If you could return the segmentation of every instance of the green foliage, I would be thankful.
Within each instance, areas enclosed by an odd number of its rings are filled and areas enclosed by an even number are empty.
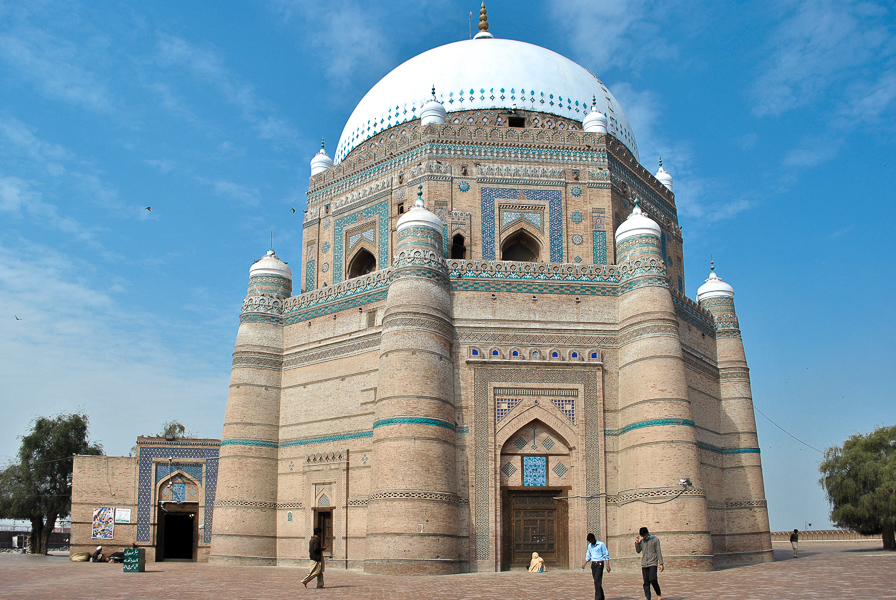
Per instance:
[[[885,547],[892,547],[893,529],[896,518],[896,426],[880,428],[866,435],[854,435],[847,439],[842,448],[835,446],[827,449],[820,467],[821,477],[820,482],[825,490],[832,507],[831,520],[839,526],[852,528],[864,534],[883,534]]]
[[[102,446],[88,443],[88,416],[81,414],[67,414],[50,418],[40,417],[35,420],[31,432],[22,438],[22,442],[18,455],[18,461],[0,472],[0,518],[27,519],[32,523],[32,552],[45,554],[47,541],[57,519],[69,515],[71,508],[71,481],[73,469],[73,456],[78,455],[102,455]]]
[[[176,420],[172,420],[164,424],[162,430],[159,435],[161,437],[166,437],[183,438],[185,435],[185,426]]]

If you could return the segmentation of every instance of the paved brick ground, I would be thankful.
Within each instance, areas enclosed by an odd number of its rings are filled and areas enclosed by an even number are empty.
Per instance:
[[[327,589],[304,589],[300,583],[304,569],[265,567],[226,568],[192,563],[150,563],[145,574],[124,574],[120,565],[72,563],[65,556],[35,557],[0,553],[0,598],[93,600],[122,599],[184,600],[213,598],[222,600],[329,599],[369,599],[434,600],[466,598],[513,600],[539,600],[594,597],[589,571],[553,571],[542,574],[515,572],[429,577],[387,577],[333,569],[326,573]],[[896,599],[896,553],[881,551],[879,543],[802,543],[800,559],[793,559],[789,544],[775,544],[775,563],[708,573],[665,572],[659,576],[665,600],[732,599],[744,600],[857,598],[862,599]],[[613,572],[603,578],[608,600],[643,599],[639,574]]]

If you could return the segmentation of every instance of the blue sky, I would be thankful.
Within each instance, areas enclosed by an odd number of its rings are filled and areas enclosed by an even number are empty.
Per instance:
[[[32,417],[79,409],[90,415],[92,436],[111,454],[127,454],[137,435],[156,433],[166,420],[179,419],[196,435],[220,437],[239,310],[250,264],[267,250],[271,230],[279,256],[300,265],[300,224],[311,159],[323,136],[332,154],[346,120],[363,94],[396,65],[432,47],[469,37],[469,11],[478,12],[477,2],[237,2],[174,3],[14,1],[0,3],[0,404],[3,416],[0,463],[10,459]],[[685,244],[686,291],[693,298],[714,255],[718,273],[734,286],[757,408],[805,443],[823,450],[853,434],[896,422],[893,277],[896,149],[896,4],[841,1],[719,3],[639,0],[568,0],[561,2],[492,1],[488,5],[492,34],[545,46],[577,61],[600,77],[621,103],[633,127],[643,164],[653,171],[660,155],[673,177]],[[817,482],[819,453],[793,439],[756,413],[773,529],[827,526],[828,508]]]

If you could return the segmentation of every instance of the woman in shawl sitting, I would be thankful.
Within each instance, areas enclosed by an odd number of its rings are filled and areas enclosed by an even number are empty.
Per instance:
[[[544,559],[539,556],[537,552],[532,552],[532,558],[528,570],[530,572],[536,572],[540,573],[545,571],[545,563]]]

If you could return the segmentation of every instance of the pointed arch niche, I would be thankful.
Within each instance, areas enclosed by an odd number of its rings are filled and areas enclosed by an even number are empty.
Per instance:
[[[521,227],[502,240],[501,247],[501,260],[507,261],[526,262],[541,262],[542,246],[535,235],[531,234],[525,227]]]
[[[346,279],[353,279],[371,273],[377,269],[377,262],[375,257],[371,251],[365,247],[361,247],[349,261],[346,271]]]

